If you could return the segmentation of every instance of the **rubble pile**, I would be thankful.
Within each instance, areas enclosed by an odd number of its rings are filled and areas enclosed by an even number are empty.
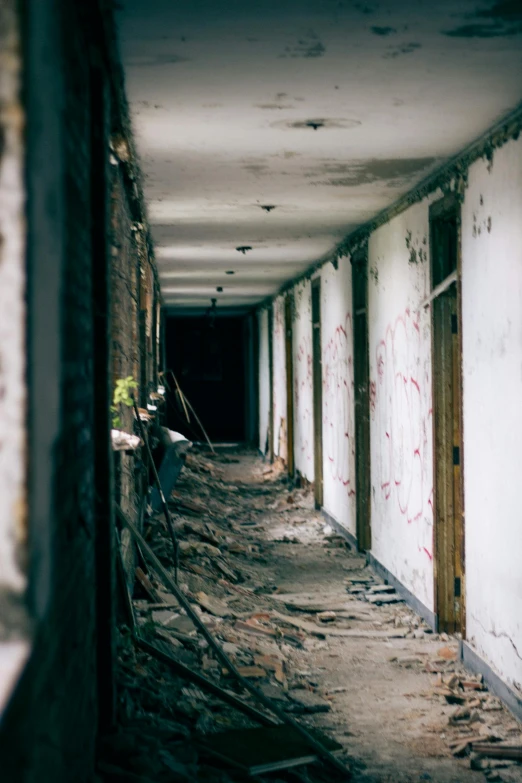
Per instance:
[[[179,543],[178,585],[191,607],[241,675],[284,713],[313,731],[322,726],[336,737],[331,750],[347,766],[349,727],[337,716],[329,727],[325,722],[346,687],[326,685],[313,666],[314,653],[351,639],[393,641],[430,642],[429,649],[389,658],[399,668],[420,668],[433,678],[433,688],[425,697],[448,705],[447,753],[459,758],[469,755],[473,769],[481,768],[492,780],[499,779],[503,769],[517,764],[517,756],[490,756],[490,745],[496,748],[519,741],[519,734],[504,731],[486,716],[498,714],[497,702],[487,691],[481,679],[464,672],[457,660],[457,646],[446,635],[437,635],[405,605],[396,590],[379,579],[358,553],[314,511],[311,491],[289,487],[287,477],[278,469],[259,464],[256,480],[227,479],[227,467],[239,462],[239,455],[191,453],[168,503]],[[244,778],[247,761],[237,771],[224,750],[220,759],[208,738],[230,732],[282,723],[238,683],[150,564],[144,552],[138,550],[139,566],[136,570],[131,617],[120,629],[118,688],[118,729],[102,743],[98,782],[203,781],[226,783]],[[280,588],[276,565],[282,548],[306,568],[307,552],[323,546],[327,560],[341,565],[346,579],[322,583],[313,592]],[[275,765],[268,779],[259,758],[248,773],[254,779],[276,781],[332,781],[343,777],[322,762],[288,768]],[[149,517],[144,533],[145,540],[168,573],[174,575],[174,545],[161,513]],[[141,638],[179,665],[177,669],[135,642],[132,625]],[[234,707],[233,699],[240,699],[246,710]],[[195,673],[206,681],[188,680]],[[208,681],[218,688],[210,693]],[[232,700],[225,704],[223,692]]]

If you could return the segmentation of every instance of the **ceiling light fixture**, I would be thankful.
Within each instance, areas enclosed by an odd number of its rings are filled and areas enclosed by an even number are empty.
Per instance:
[[[316,130],[319,128],[324,127],[324,121],[322,120],[310,120],[305,123],[306,127],[313,128],[311,129]]]

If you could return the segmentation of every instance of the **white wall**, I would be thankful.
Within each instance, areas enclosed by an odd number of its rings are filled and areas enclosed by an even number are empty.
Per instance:
[[[375,231],[369,242],[369,328],[371,429],[371,485],[372,551],[375,557],[431,610],[434,604],[433,575],[433,506],[432,414],[430,310],[418,307],[429,291],[429,206],[424,200]],[[415,263],[410,262],[411,248],[415,249]]]
[[[495,152],[490,172],[486,161],[478,161],[471,167],[462,215],[463,403],[466,570],[467,639],[491,662],[504,678],[522,688],[522,297],[522,142],[519,138]]]
[[[269,357],[269,326],[268,311],[265,309],[258,313],[259,355],[259,372],[258,376],[259,384],[259,448],[264,454],[266,448],[268,433],[270,410],[270,380]]]
[[[286,373],[285,326],[285,298],[281,295],[273,302],[273,333],[272,337],[273,343],[273,410],[274,454],[286,461],[287,457],[287,398]]]
[[[323,410],[323,470],[324,508],[352,534],[356,535],[355,492],[354,389],[352,311],[352,277],[350,259],[341,258],[337,270],[330,263],[321,269],[321,319]]]
[[[311,282],[307,280],[298,284],[294,289],[293,358],[294,380],[294,449],[296,470],[309,481],[314,481],[313,401],[312,349],[311,290]]]

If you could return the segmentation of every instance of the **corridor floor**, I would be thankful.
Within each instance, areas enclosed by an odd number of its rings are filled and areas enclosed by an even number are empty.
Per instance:
[[[458,641],[431,633],[424,623],[384,585],[382,581],[314,509],[310,491],[291,489],[285,476],[250,452],[221,451],[217,456],[191,454],[170,502],[181,544],[180,585],[235,663],[269,696],[308,726],[316,727],[343,745],[341,757],[350,768],[353,780],[362,783],[407,783],[426,780],[444,783],[489,780],[522,781],[522,765],[477,760],[480,770],[471,769],[468,740],[522,741],[521,727],[481,683],[457,663]],[[119,740],[108,737],[98,779],[111,783],[119,779],[118,765],[134,775],[131,780],[236,780],[233,774],[214,767],[193,748],[198,736],[250,724],[195,687],[181,682],[150,657],[133,649],[123,629],[121,650]],[[151,570],[139,583],[134,602],[141,631],[157,640],[171,655],[229,689],[231,681]],[[157,516],[145,534],[161,562],[172,566],[172,548],[161,518]],[[257,780],[336,780],[335,776],[309,768],[278,773]],[[150,744],[139,751],[144,736],[165,737],[165,725],[173,742],[154,755]],[[169,754],[169,777],[158,760]],[[132,735],[121,753],[122,737]],[[152,755],[160,766],[150,770]]]

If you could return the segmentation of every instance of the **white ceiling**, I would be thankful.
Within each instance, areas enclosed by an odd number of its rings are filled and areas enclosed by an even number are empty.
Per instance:
[[[458,152],[522,100],[522,2],[485,0],[161,0],[122,0],[118,14],[128,93],[145,180],[145,188],[165,303],[177,307],[207,307],[215,296],[219,307],[254,305],[329,252],[346,234],[390,204],[450,156]],[[236,251],[237,246],[252,246],[246,254]],[[325,127],[314,129],[309,122],[322,121]],[[275,209],[265,212],[260,205],[275,205]]]

